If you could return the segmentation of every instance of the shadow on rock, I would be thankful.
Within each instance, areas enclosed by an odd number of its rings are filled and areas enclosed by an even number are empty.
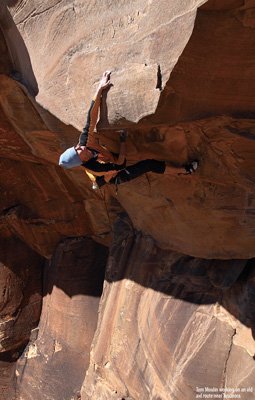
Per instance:
[[[38,85],[35,76],[33,72],[32,66],[29,54],[27,48],[19,31],[13,20],[11,15],[6,6],[12,7],[16,5],[17,1],[13,0],[9,0],[9,1],[1,3],[0,8],[0,21],[1,31],[0,29],[1,36],[0,41],[1,39],[2,44],[1,48],[7,47],[9,55],[9,65],[8,67],[9,71],[4,71],[9,73],[9,76],[18,81],[26,87],[28,91],[32,96],[36,96],[38,93]],[[1,56],[2,63],[5,59]]]
[[[127,215],[122,212],[115,224],[113,244],[110,251],[106,275],[106,281],[111,282],[127,279],[152,290],[166,294],[169,298],[174,297],[195,304],[220,304],[242,323],[252,328],[254,333],[255,325],[255,260],[214,260],[200,259],[161,249],[157,246],[152,238],[134,230]]]

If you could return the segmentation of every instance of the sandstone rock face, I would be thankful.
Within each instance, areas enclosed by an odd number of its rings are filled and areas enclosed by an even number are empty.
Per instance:
[[[17,238],[10,236],[5,238],[1,237],[0,248],[1,257],[0,270],[0,373],[0,387],[1,399],[5,400],[12,399],[15,393],[14,389],[15,377],[15,368],[16,362],[29,340],[31,330],[37,326],[40,317],[42,298],[42,274],[43,262],[42,258]]]
[[[255,254],[254,223],[255,130],[254,99],[254,0],[170,1],[135,0],[131,1],[44,1],[4,0],[0,6],[0,162],[1,166],[0,271],[0,400],[74,400],[78,399],[191,400],[206,386],[220,388],[243,388],[242,400],[253,400],[254,362],[254,258]],[[180,165],[192,158],[201,162],[197,173],[191,176],[163,176],[150,173],[119,187],[117,195],[113,186],[94,192],[82,167],[66,172],[57,166],[59,154],[67,147],[75,144],[85,119],[85,113],[102,70],[112,69],[113,86],[109,91],[98,124],[98,140],[114,152],[119,152],[117,127],[128,127],[127,158],[129,165],[145,158],[164,160]]]
[[[254,157],[254,120],[236,119],[229,117],[218,117],[187,123],[180,123],[173,127],[167,125],[155,127],[130,129],[130,139],[128,143],[129,162],[148,157],[168,159],[181,165],[188,158],[199,158],[201,162],[199,173],[191,177],[181,176],[177,177],[157,176],[150,174],[119,188],[118,198],[123,207],[128,211],[135,227],[153,236],[162,247],[204,258],[249,258],[254,256]],[[104,194],[91,191],[87,177],[81,168],[73,171],[63,171],[56,165],[61,146],[57,133],[48,130],[43,119],[36,111],[31,100],[14,81],[2,75],[0,78],[3,131],[8,133],[8,140],[2,135],[2,157],[6,155],[6,145],[10,159],[2,158],[2,185],[10,195],[2,199],[4,209],[8,209],[2,219],[3,224],[14,234],[21,238],[43,256],[49,258],[58,242],[65,236],[91,235],[104,244],[109,244],[111,235],[111,223],[105,202],[106,197],[115,192],[110,187]],[[113,150],[118,151],[117,143],[109,135],[101,135],[101,140]],[[64,134],[60,137],[65,140],[67,127],[60,128]],[[140,208],[141,201],[146,212],[141,215]],[[29,190],[24,189],[29,182],[34,182]],[[15,114],[11,108],[14,101],[16,105]],[[75,140],[75,133],[71,131],[70,136]],[[30,124],[32,116],[35,122]],[[65,143],[71,143],[70,137]]]
[[[60,399],[71,398],[79,393],[89,362],[90,348],[97,322],[97,313],[99,300],[101,295],[106,261],[108,253],[108,249],[88,238],[66,239],[58,246],[54,257],[46,269],[44,280],[46,284],[44,288],[44,300],[40,323],[38,329],[38,336],[32,340],[18,363],[17,369],[19,396],[27,400],[31,399]]]
[[[37,0],[32,5],[24,1],[19,2],[10,9],[14,20],[24,40],[32,61],[34,73],[38,82],[39,90],[37,100],[59,118],[81,129],[84,122],[84,110],[89,104],[93,93],[95,81],[101,76],[102,70],[109,69],[115,72],[114,88],[109,112],[111,121],[123,119],[136,122],[142,117],[154,112],[160,95],[160,87],[164,85],[189,38],[193,28],[197,7],[205,2],[205,0],[184,0],[180,2],[163,0],[157,2],[146,0],[103,2],[99,0],[87,1],[58,1],[48,0],[42,3]],[[161,72],[161,83],[158,82],[158,67]]]
[[[211,116],[226,114],[237,117],[254,118],[254,90],[255,86],[253,68],[255,60],[254,51],[255,39],[252,33],[255,26],[254,17],[254,1],[248,1],[221,1],[208,1],[198,12],[194,31],[178,62],[174,68],[163,92],[155,114],[149,119],[162,124],[165,121],[176,122],[182,120],[193,120]]]
[[[117,223],[115,229],[116,235],[109,258],[106,277],[107,282],[101,302],[99,322],[92,347],[90,368],[83,386],[83,399],[183,399],[194,399],[197,393],[195,388],[251,387],[254,378],[255,368],[253,357],[255,346],[250,327],[254,328],[254,319],[252,307],[254,293],[251,288],[254,272],[254,262],[249,264],[242,260],[219,261],[198,259],[159,249],[150,237],[146,237],[131,230],[129,221],[122,217]],[[241,374],[236,366],[240,359],[246,369]],[[254,398],[254,393],[247,393],[244,398],[250,399]],[[244,290],[248,298],[246,302],[243,298]]]
[[[236,17],[241,11],[235,9],[211,12],[208,4],[206,9],[198,14],[197,23],[192,36],[163,91],[154,116],[143,119],[139,125],[130,128],[130,140],[128,144],[129,163],[147,157],[166,159],[181,164],[189,158],[197,158],[201,160],[200,176],[192,178],[164,179],[150,178],[142,177],[137,191],[137,183],[131,184],[119,191],[119,198],[124,208],[128,210],[135,227],[153,236],[161,246],[195,256],[209,258],[248,258],[254,256],[253,225],[254,164],[253,160],[254,136],[253,120],[219,117],[170,125],[176,120],[189,119],[188,110],[192,115],[201,117],[202,112],[194,110],[202,107],[205,115],[223,112],[233,113],[242,112],[238,104],[248,111],[252,108],[249,101],[254,91],[252,78],[249,74],[253,39],[249,40],[250,28],[244,26]],[[14,231],[29,240],[34,249],[49,258],[54,247],[63,236],[95,233],[105,245],[110,243],[110,227],[103,197],[95,195],[84,186],[84,173],[79,171],[64,173],[48,166],[47,177],[36,179],[39,183],[46,179],[52,182],[51,193],[60,189],[61,193],[53,195],[57,200],[60,196],[62,211],[56,208],[57,215],[49,219],[41,215],[46,202],[44,198],[35,198],[36,204],[31,209],[40,211],[41,225],[35,224],[32,220],[17,218],[15,213],[8,217]],[[76,142],[78,133],[73,130],[55,123],[49,115],[39,109],[41,116],[35,113],[33,99],[27,99],[22,89],[16,90],[15,83],[2,77],[2,105],[4,113],[19,132],[19,138],[13,133],[14,146],[8,151],[13,155],[18,148],[20,158],[30,160],[33,152],[35,162],[56,164],[60,150]],[[227,99],[233,95],[233,76],[227,78],[228,66],[235,63],[239,49],[231,51],[230,40],[237,28],[243,56],[235,73],[237,81],[243,70],[247,71],[242,92],[237,91],[236,108]],[[118,70],[113,75],[115,84],[108,97],[109,108],[120,109],[122,102],[124,81],[118,82]],[[21,21],[21,15],[25,14],[27,4],[10,8],[19,29],[35,24],[39,16],[25,19],[26,23]],[[103,120],[100,140],[114,151],[118,151],[118,142]],[[218,45],[218,37],[225,26],[232,27],[229,34],[224,35],[224,53]],[[141,102],[130,97],[129,107],[136,109]],[[91,212],[92,205],[96,205],[101,218],[94,218]],[[192,87],[188,71],[200,77]],[[144,215],[140,215],[140,201],[153,212],[147,211]],[[56,95],[49,98],[56,99],[60,105],[66,96],[59,95],[57,90]],[[32,56],[38,47],[32,51],[27,43],[34,65],[41,57]],[[221,65],[227,64],[224,75],[221,68],[214,65],[215,59]],[[56,11],[55,6],[46,11],[46,16],[51,12],[54,21]],[[70,211],[67,195],[72,197],[75,204]],[[210,42],[210,35],[216,28],[220,31]],[[195,68],[203,64],[204,78]],[[54,224],[50,236],[45,228],[48,224]],[[192,56],[195,51],[201,63],[194,63]],[[114,101],[114,90],[118,90],[118,106]],[[212,52],[205,52],[208,41],[213,48]],[[71,214],[72,223],[66,223],[66,214]],[[77,187],[85,203],[78,201]],[[89,221],[88,227],[80,226],[83,220]],[[16,105],[15,116],[12,111],[13,100]],[[194,102],[193,97],[200,99],[197,107]],[[49,131],[49,124],[51,129],[58,131],[58,135]],[[29,123],[33,112],[34,126]],[[75,116],[81,113],[77,104]],[[199,93],[204,93],[205,100],[199,98]],[[72,73],[73,79],[78,79],[79,75]],[[31,175],[29,163],[26,175]],[[54,208],[52,198],[48,207]],[[37,35],[43,31],[34,28]],[[75,221],[78,214],[84,216]],[[41,18],[46,18],[42,9]],[[42,76],[37,73],[39,83]],[[136,74],[131,73],[134,82]],[[30,37],[27,32],[23,39]],[[223,82],[225,86],[220,96]],[[56,90],[55,82],[51,87]],[[18,139],[21,144],[16,148]],[[44,215],[50,215],[45,209]],[[130,89],[131,96],[135,91]],[[218,52],[216,57],[210,56]],[[74,88],[76,83],[70,83]],[[110,123],[115,119],[110,117]]]
[[[1,83],[1,94],[2,134],[0,139],[1,145],[1,186],[6,194],[1,199],[1,205],[3,212],[0,224],[6,229],[22,239],[37,252],[47,258],[51,256],[58,242],[66,236],[81,236],[94,233],[106,240],[109,233],[109,223],[101,196],[92,192],[86,183],[86,175],[83,171],[79,171],[77,177],[77,186],[73,184],[71,176],[66,175],[57,165],[59,155],[57,150],[60,146],[61,139],[47,128],[42,118],[35,108],[32,99],[28,97],[22,88],[12,79],[2,75],[0,79]],[[91,219],[95,220],[91,208],[99,202],[97,215],[104,214],[94,223]],[[75,139],[74,132],[70,130],[70,135]],[[64,136],[68,129],[64,128]]]

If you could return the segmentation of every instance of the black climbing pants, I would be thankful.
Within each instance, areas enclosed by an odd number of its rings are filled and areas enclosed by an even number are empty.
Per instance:
[[[138,177],[147,172],[152,172],[160,174],[164,173],[166,167],[166,163],[164,161],[160,161],[152,159],[149,159],[140,161],[133,165],[129,166],[122,170],[118,172],[116,176],[110,179],[108,183],[113,184],[119,184],[127,182],[132,180]],[[96,177],[96,181],[99,187],[103,186],[106,182],[103,177]]]

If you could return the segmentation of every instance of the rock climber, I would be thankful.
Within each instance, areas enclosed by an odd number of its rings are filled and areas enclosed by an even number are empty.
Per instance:
[[[127,137],[127,131],[123,130],[119,131],[120,135],[120,151],[118,157],[106,148],[100,145],[94,134],[96,125],[98,118],[100,105],[103,91],[108,90],[111,85],[110,77],[111,71],[105,71],[101,79],[94,97],[91,103],[87,116],[86,124],[82,131],[77,145],[67,149],[60,157],[59,164],[62,168],[69,169],[78,166],[84,167],[90,178],[93,182],[93,188],[96,189],[101,187],[107,183],[117,185],[132,180],[145,173],[152,172],[160,174],[180,175],[191,174],[198,168],[198,162],[194,161],[181,167],[169,166],[166,162],[153,159],[148,159],[140,161],[133,165],[127,166],[125,156],[126,151],[125,144]]]

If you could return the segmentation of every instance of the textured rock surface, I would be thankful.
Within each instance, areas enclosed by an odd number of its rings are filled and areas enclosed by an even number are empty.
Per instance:
[[[255,147],[254,137],[254,120],[234,119],[230,117],[218,117],[187,123],[180,123],[172,128],[168,125],[130,130],[131,138],[128,143],[128,154],[129,162],[148,157],[163,158],[181,164],[189,157],[197,157],[202,161],[198,175],[190,177],[160,177],[150,174],[119,188],[118,199],[130,215],[134,226],[153,236],[161,246],[195,256],[209,258],[249,258],[254,256],[254,176],[255,164],[253,155]],[[2,198],[2,209],[7,210],[1,219],[5,227],[22,239],[43,256],[50,257],[58,241],[65,236],[93,235],[104,244],[109,244],[111,228],[105,200],[108,195],[91,191],[88,180],[83,170],[63,171],[56,165],[60,147],[60,140],[57,133],[48,130],[41,116],[36,111],[32,102],[16,82],[2,75],[0,79],[1,91],[0,102],[2,109],[2,156],[6,156],[6,147],[10,158],[2,158],[2,186],[8,195]],[[107,143],[112,150],[118,151],[116,140],[102,136],[102,141]],[[65,140],[67,127],[59,127],[64,134],[60,137]],[[25,188],[28,182],[33,182],[28,192]],[[75,141],[75,132],[70,131],[70,134]],[[13,114],[12,105],[15,101],[16,108]],[[145,212],[140,214],[141,203]],[[8,131],[8,142],[5,135]]]
[[[31,330],[37,326],[40,317],[42,298],[42,258],[32,251],[16,237],[9,236],[8,238],[1,238],[0,247],[1,260],[0,267],[0,387],[1,399],[6,400],[12,399],[14,393],[15,371],[16,360],[20,355],[29,340]]]
[[[220,7],[215,2],[199,13],[195,30],[161,95],[160,101],[154,116],[145,120],[130,131],[128,154],[130,162],[147,157],[154,157],[182,163],[189,157],[198,157],[202,162],[199,179],[180,178],[176,179],[141,178],[138,190],[136,182],[120,189],[119,196],[121,203],[128,211],[135,226],[152,235],[160,245],[195,256],[210,258],[248,258],[254,256],[254,206],[253,202],[254,182],[254,120],[220,117],[169,126],[173,121],[191,118],[188,111],[194,116],[217,114],[221,111],[235,114],[251,111],[254,88],[254,80],[250,74],[252,62],[253,36],[237,15],[249,15],[249,9],[239,9],[237,3],[231,3],[230,10],[211,11]],[[16,214],[7,217],[13,228],[45,256],[50,257],[54,247],[62,236],[95,233],[105,244],[109,244],[110,227],[103,198],[84,188],[84,174],[79,171],[64,173],[55,168],[50,168],[46,171],[38,171],[37,185],[46,180],[52,182],[51,192],[61,190],[59,194],[54,195],[56,201],[61,197],[62,212],[57,207],[51,219],[38,214],[41,224],[25,219],[16,218]],[[22,90],[15,90],[15,84],[3,78],[1,103],[5,114],[18,131],[23,140],[17,149],[17,133],[14,139],[16,144],[10,151],[19,152],[19,158],[31,159],[31,151],[35,155],[34,162],[56,162],[59,149],[76,142],[77,133],[55,123],[49,115],[40,110],[41,117],[35,115],[31,101],[27,100]],[[21,2],[10,9],[29,50],[39,84],[47,87],[39,89],[41,94],[50,98],[52,107],[55,100],[62,106],[65,98],[70,99],[70,94],[61,74],[57,72],[60,67],[65,71],[65,67],[57,62],[58,58],[48,57],[58,68],[54,71],[66,93],[59,93],[57,84],[49,73],[47,81],[41,77],[43,61],[37,54],[39,47],[34,45],[35,35],[45,35],[45,30],[35,28],[46,18],[56,22],[59,7],[65,11],[64,2],[50,8],[43,5],[40,12],[32,10],[28,17],[28,4]],[[140,100],[132,97],[135,92],[143,96],[135,72],[130,75],[137,86],[135,91],[123,77],[119,80],[119,65],[116,60],[115,85],[108,95],[109,109],[119,110],[125,106],[124,98],[133,110],[139,108]],[[118,144],[112,132],[106,133],[100,140],[114,150],[118,152]],[[69,84],[75,89],[79,84],[79,90],[84,74],[81,67],[80,75],[72,72]],[[62,108],[69,123],[74,116],[78,122],[82,114],[80,107],[75,102],[75,111],[69,119],[69,112]],[[54,40],[54,50],[58,45],[69,21],[67,17],[61,23],[62,29]],[[36,203],[31,209],[41,210],[46,207],[44,197],[41,201],[35,197]],[[242,56],[233,74],[228,74],[231,65],[235,63],[241,48]],[[101,217],[96,220],[91,212],[92,205],[96,205]],[[189,38],[189,31],[181,19],[178,23]],[[44,214],[52,214],[53,203],[52,198]],[[80,43],[97,47],[90,37]],[[91,81],[86,75],[86,83],[90,89],[85,92],[91,97]],[[143,215],[139,213],[141,200],[144,207],[150,209]],[[55,228],[49,236],[46,226],[54,222]],[[82,50],[72,51],[73,57],[86,53],[81,45]],[[61,53],[69,51],[73,44],[67,42]],[[100,65],[101,70],[109,58],[105,54]],[[184,4],[183,14],[194,20],[194,13],[186,13]],[[236,87],[241,75],[243,84],[241,91]],[[122,85],[128,85],[130,96],[126,96]],[[84,12],[83,7],[78,7],[79,13],[78,23]],[[112,46],[120,46],[120,38],[112,41]],[[174,49],[180,53],[179,42],[176,38]],[[47,129],[48,125],[62,135],[52,133]],[[118,92],[118,106],[114,100],[114,91]],[[35,122],[36,127],[30,125],[32,111]],[[70,196],[75,204],[71,211],[69,206]],[[228,99],[235,97],[235,110]],[[220,34],[225,46],[218,46]],[[85,28],[82,23],[80,35],[85,35]],[[11,107],[15,100],[16,107],[14,116]],[[169,7],[168,13],[174,12],[179,15],[175,9]],[[29,35],[33,23],[35,34]],[[97,75],[97,66],[93,72],[93,80]],[[25,101],[27,118],[23,118]],[[207,42],[212,46],[212,51],[208,51]],[[40,74],[36,65],[40,59]],[[84,220],[89,221],[89,226],[84,227]],[[76,100],[81,105],[82,101],[77,95]],[[86,205],[78,200],[81,195]],[[84,216],[75,221],[77,214]],[[171,65],[176,62],[176,57],[172,58]],[[40,36],[37,41],[45,43]],[[70,41],[76,40],[71,34]],[[105,11],[105,19],[110,18]],[[221,34],[226,27],[226,35]],[[238,40],[233,39],[233,35],[237,35]],[[112,54],[110,62],[115,62]],[[82,121],[74,125],[82,126]],[[231,39],[235,46],[230,47]],[[236,96],[232,95],[234,86]],[[216,34],[211,38],[211,31]],[[162,50],[162,57],[167,58]],[[56,90],[53,97],[51,90]],[[100,26],[107,23],[102,21]]]
[[[18,363],[17,371],[19,394],[21,399],[69,399],[79,393],[89,362],[90,345],[96,328],[98,304],[102,291],[106,261],[108,253],[107,248],[97,244],[93,240],[86,238],[68,239],[59,245],[53,258],[45,273],[44,302],[38,332],[38,337],[31,341],[24,354]]]
[[[10,9],[15,22],[25,42],[33,64],[34,73],[38,82],[39,92],[37,99],[44,106],[64,121],[81,129],[84,122],[83,108],[88,106],[94,90],[92,84],[101,76],[102,70],[109,69],[115,71],[115,84],[109,109],[110,121],[124,119],[136,122],[142,117],[154,112],[156,108],[160,93],[158,86],[158,66],[160,66],[163,87],[189,38],[193,28],[197,7],[206,2],[202,0],[184,0],[180,2],[164,0],[157,2],[147,0],[119,1],[65,1],[47,0],[42,3],[38,0],[32,4],[22,1]]]
[[[116,225],[115,238],[109,258],[106,277],[108,282],[101,301],[99,322],[92,347],[90,368],[83,386],[83,399],[90,399],[174,399],[193,399],[196,395],[196,387],[252,387],[255,371],[255,365],[252,356],[255,350],[255,345],[252,334],[254,327],[254,292],[251,288],[255,265],[241,260],[216,261],[198,259],[159,249],[150,237],[145,237],[132,231],[129,221],[121,218]],[[245,365],[245,371],[241,375],[237,365]],[[243,399],[254,399],[254,393],[249,393]]]
[[[57,165],[60,142],[56,132],[51,132],[46,126],[42,118],[35,108],[32,99],[28,97],[22,88],[13,80],[3,75],[0,78],[1,92],[0,99],[2,115],[1,122],[1,168],[2,172],[0,180],[5,195],[0,199],[2,211],[1,225],[23,240],[36,251],[46,258],[51,256],[57,243],[65,236],[82,236],[88,234],[95,234],[104,239],[109,231],[109,223],[101,196],[92,192],[87,184],[88,180],[84,171],[75,171],[76,185],[72,181],[72,175],[66,175]],[[94,214],[90,212],[92,207],[96,207],[100,217],[96,222]],[[61,125],[59,127],[63,136],[67,134],[68,128]],[[74,130],[70,129],[69,134],[75,139]]]
[[[193,120],[215,115],[226,114],[239,117],[254,118],[254,108],[255,102],[253,94],[255,89],[254,70],[255,57],[254,52],[255,41],[253,30],[255,26],[254,15],[254,1],[223,1],[218,0],[207,2],[200,10],[197,15],[195,28],[188,44],[185,48],[169,79],[163,92],[156,113],[149,119],[162,124],[165,121]]]
[[[94,1],[40,1],[8,0],[0,3],[0,145],[1,187],[0,208],[0,384],[2,400],[77,400],[87,368],[81,399],[194,400],[196,386],[252,387],[254,379],[254,259],[255,250],[254,229],[255,120],[254,111],[254,1],[214,0],[203,5],[196,16],[196,8],[206,1],[157,2],[146,0],[104,2]],[[99,121],[99,141],[118,153],[117,126],[128,126],[130,133],[127,145],[129,164],[151,156],[181,164],[191,157],[200,159],[200,170],[191,177],[171,177],[149,174],[120,187],[117,196],[113,187],[99,192],[92,191],[86,174],[80,168],[65,172],[57,166],[58,155],[63,149],[76,143],[96,82],[105,68],[112,68],[114,85],[107,97],[108,112]],[[97,314],[107,253],[106,245],[111,247],[97,328]],[[242,394],[242,400],[253,400],[254,392]],[[35,329],[40,315],[42,293],[44,297],[39,329]],[[30,342],[21,356],[30,335]]]

